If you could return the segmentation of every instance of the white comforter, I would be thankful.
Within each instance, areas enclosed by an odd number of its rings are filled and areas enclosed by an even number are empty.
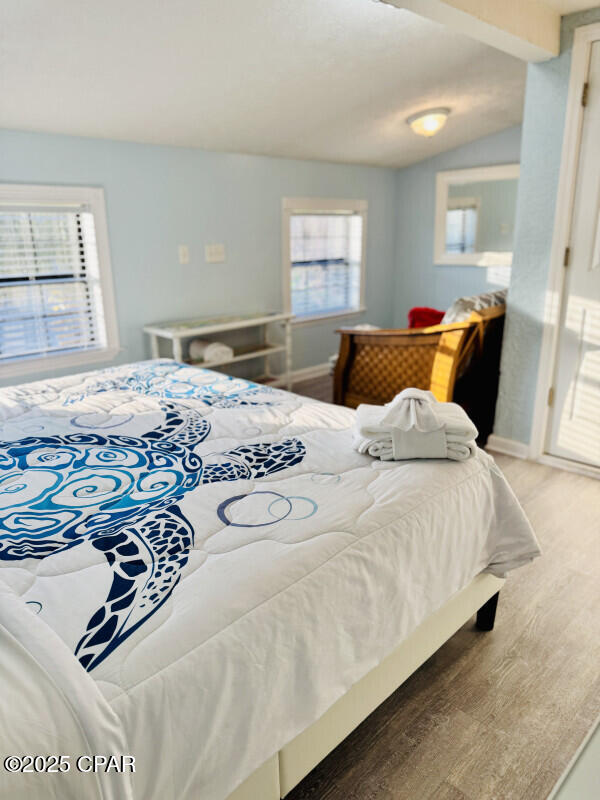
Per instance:
[[[354,412],[163,359],[0,391],[0,640],[1,652],[0,755],[53,752],[70,754],[134,755],[136,774],[11,775],[0,767],[0,797],[222,799],[257,767],[312,722],[432,613],[483,569],[501,575],[540,553],[528,522],[494,461],[480,450],[469,462],[427,461],[386,464],[356,452],[351,444]]]

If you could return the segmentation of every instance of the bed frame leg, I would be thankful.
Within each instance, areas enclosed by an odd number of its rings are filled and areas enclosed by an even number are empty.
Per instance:
[[[476,620],[476,627],[482,631],[491,631],[494,626],[496,612],[499,596],[499,592],[497,592],[478,610]]]

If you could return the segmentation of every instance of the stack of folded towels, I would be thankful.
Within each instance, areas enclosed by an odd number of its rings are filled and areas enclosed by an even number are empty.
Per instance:
[[[355,446],[358,451],[384,460],[431,459],[446,459],[465,461],[476,453],[475,441],[478,431],[463,409],[455,403],[439,403],[431,392],[413,388],[404,390],[385,406],[360,405],[357,410],[355,437]]]

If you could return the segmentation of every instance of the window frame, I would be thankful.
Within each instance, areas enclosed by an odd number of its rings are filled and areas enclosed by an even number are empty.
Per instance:
[[[120,351],[119,336],[108,234],[104,193],[103,189],[99,187],[29,184],[12,184],[0,183],[0,206],[13,204],[28,206],[60,205],[71,206],[78,204],[87,205],[93,215],[97,250],[100,290],[102,298],[106,336],[106,343],[105,347],[82,350],[66,354],[23,357],[6,364],[0,363],[0,370],[2,378],[22,376],[109,361]]]
[[[520,163],[509,163],[498,165],[437,172],[435,182],[435,209],[433,253],[433,263],[437,266],[473,266],[482,267],[511,266],[513,255],[512,251],[484,251],[469,253],[447,253],[445,248],[446,214],[450,186],[461,185],[494,180],[518,180],[520,176]]]
[[[306,325],[325,320],[353,316],[361,314],[366,310],[365,299],[366,256],[367,244],[367,222],[368,202],[363,199],[352,199],[305,197],[283,197],[282,202],[282,275],[283,309],[285,313],[292,313],[291,292],[291,272],[292,268],[290,230],[291,217],[296,214],[333,213],[349,213],[362,216],[361,260],[360,279],[359,304],[357,308],[351,308],[306,316],[292,318],[292,323],[294,327]]]

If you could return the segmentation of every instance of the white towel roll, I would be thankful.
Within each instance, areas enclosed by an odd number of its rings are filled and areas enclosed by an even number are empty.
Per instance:
[[[201,339],[193,339],[189,345],[189,356],[191,360],[209,363],[220,361],[226,361],[234,357],[234,350],[229,346],[220,342],[212,342]]]

